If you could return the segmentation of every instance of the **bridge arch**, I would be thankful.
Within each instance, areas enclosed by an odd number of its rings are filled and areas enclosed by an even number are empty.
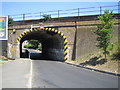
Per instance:
[[[50,43],[52,42],[52,44],[56,44],[54,43],[59,42],[57,44],[52,46],[53,48],[52,47],[53,53],[53,54],[56,53],[60,54],[57,52],[61,51],[60,52],[62,51],[56,47],[62,48],[63,52],[63,59],[64,61],[68,59],[68,42],[66,36],[60,31],[54,28],[49,28],[47,27],[43,28],[37,27],[39,28],[33,28],[23,32],[23,33],[20,34],[16,41],[20,46],[22,42],[26,40],[27,34],[29,37],[30,33],[32,37],[33,34],[44,33],[39,36],[43,36],[41,37],[43,38],[39,39],[40,40],[43,42],[41,39],[45,40],[44,41],[43,46],[44,47],[45,45],[45,49],[50,50],[46,52],[52,51],[49,49],[51,48],[46,48],[47,46],[46,47],[46,43],[48,45],[47,43],[49,43],[49,45],[48,47],[51,47]],[[42,35],[46,35],[45,37]],[[62,43],[61,44],[61,45],[58,44]],[[34,37],[33,39],[35,39]],[[46,40],[47,38],[47,42]],[[46,34],[47,32],[47,35]],[[59,57],[58,58],[59,60]]]

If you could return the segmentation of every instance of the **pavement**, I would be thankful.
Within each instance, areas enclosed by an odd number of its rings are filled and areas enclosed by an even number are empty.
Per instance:
[[[20,59],[21,60],[10,61],[7,63],[6,63],[0,67],[1,68],[2,66],[2,88],[28,88],[29,87],[29,83],[30,71],[30,66],[31,68],[30,64],[31,66],[30,62],[31,63],[29,59],[24,60]]]
[[[0,64],[0,90],[2,89],[2,66]]]

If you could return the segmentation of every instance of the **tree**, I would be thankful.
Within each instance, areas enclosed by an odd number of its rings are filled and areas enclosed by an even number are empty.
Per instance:
[[[26,45],[24,45],[24,48],[29,48],[36,49],[42,51],[42,43],[41,45],[40,41],[36,40],[29,40],[28,42],[30,43]]]
[[[31,40],[30,39],[29,44],[31,44],[34,49],[37,49],[39,44],[39,41],[37,40]]]
[[[98,48],[103,50],[103,53],[106,60],[106,55],[109,54],[109,50],[107,48],[109,47],[110,43],[110,39],[113,37],[112,32],[114,32],[113,28],[112,30],[114,24],[115,18],[114,19],[112,12],[113,14],[113,11],[105,10],[103,15],[102,16],[98,16],[98,18],[101,22],[101,24],[96,25],[98,29],[93,32],[97,35],[96,41],[97,39],[98,43],[96,46],[98,47]]]
[[[43,17],[43,19],[47,20],[47,19],[51,18],[51,15],[44,14]]]
[[[31,44],[26,44],[28,45],[24,45],[24,48],[33,48],[33,45]]]
[[[14,20],[12,18],[8,18],[8,25],[12,23],[11,22]]]

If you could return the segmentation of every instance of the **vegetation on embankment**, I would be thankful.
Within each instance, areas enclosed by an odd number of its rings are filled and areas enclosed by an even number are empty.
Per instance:
[[[102,51],[99,51],[98,53],[98,51],[83,57],[79,58],[74,61],[71,62],[71,63],[79,65],[83,65],[83,66],[96,69],[115,73],[120,73],[120,69],[119,71],[120,65],[120,40],[118,44],[118,42],[113,43],[113,49],[111,50],[109,55],[107,55],[107,59],[105,59],[103,53],[102,55]]]

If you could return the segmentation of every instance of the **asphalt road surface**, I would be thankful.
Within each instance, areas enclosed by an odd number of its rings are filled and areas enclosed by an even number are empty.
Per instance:
[[[29,58],[32,59],[42,59],[42,54],[41,53],[43,52],[33,49],[27,49],[29,53]]]
[[[32,63],[32,88],[118,88],[118,77],[116,76],[114,76],[98,72],[92,71],[78,67],[77,67],[63,63],[64,62],[41,60],[33,60]]]

